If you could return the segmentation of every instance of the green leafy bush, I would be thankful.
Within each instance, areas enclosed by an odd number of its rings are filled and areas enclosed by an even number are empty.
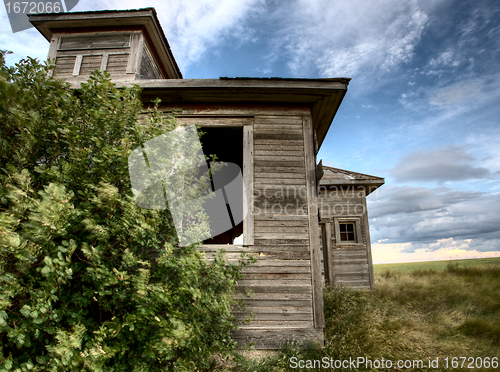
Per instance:
[[[169,210],[144,210],[135,205],[131,190],[126,159],[132,150],[146,141],[175,127],[175,120],[163,118],[153,109],[147,122],[137,125],[137,116],[142,110],[138,87],[118,90],[107,77],[96,73],[76,93],[65,83],[47,76],[50,67],[31,59],[23,60],[14,67],[6,67],[2,52],[0,64],[0,371],[141,371],[204,370],[211,367],[211,356],[235,348],[229,332],[235,327],[231,313],[234,289],[242,265],[227,265],[220,253],[212,263],[202,259],[194,246],[180,248]]]

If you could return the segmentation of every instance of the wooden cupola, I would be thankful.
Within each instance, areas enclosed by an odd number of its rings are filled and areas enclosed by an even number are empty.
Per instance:
[[[154,7],[145,9],[118,11],[90,11],[69,13],[29,15],[30,21],[50,43],[48,59],[55,60],[55,66],[54,75],[72,82],[86,81],[93,70],[107,71],[114,80],[173,79],[182,79],[182,75],[173,56],[158,19]]]

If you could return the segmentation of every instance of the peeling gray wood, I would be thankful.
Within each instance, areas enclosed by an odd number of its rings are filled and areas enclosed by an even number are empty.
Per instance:
[[[288,342],[301,342],[305,345],[310,340],[323,342],[324,338],[323,331],[312,327],[304,328],[281,327],[262,329],[245,329],[241,326],[239,330],[235,331],[231,334],[240,347],[247,345],[251,342],[255,342],[254,349],[278,349],[283,346]]]
[[[243,214],[244,218],[243,227],[243,233],[244,245],[254,245],[254,198],[253,194],[254,174],[254,142],[253,125],[245,125],[243,129],[243,188],[244,192],[243,197]]]
[[[324,252],[325,274],[325,278],[331,286],[334,284],[334,278],[333,276],[334,272],[334,268],[332,250],[332,224],[330,221],[324,224],[324,243],[323,248]]]
[[[319,329],[324,329],[325,325],[322,284],[321,275],[322,270],[321,265],[319,234],[319,219],[313,208],[317,208],[317,204],[315,168],[315,158],[313,142],[313,131],[311,117],[303,116],[304,134],[304,146],[306,169],[307,191],[309,210],[309,239],[311,250],[312,288],[313,287],[314,323],[315,327]]]
[[[74,68],[72,74],[73,76],[77,76],[80,74],[80,70],[82,61],[82,55],[77,55],[76,58]]]
[[[107,68],[109,54],[108,53],[104,53],[102,57],[100,69],[100,71],[105,71]]]
[[[142,62],[142,56],[144,44],[144,38],[142,33],[132,33],[130,37],[130,50],[128,62],[126,72],[128,74],[134,74],[139,73],[140,65],[141,60]]]

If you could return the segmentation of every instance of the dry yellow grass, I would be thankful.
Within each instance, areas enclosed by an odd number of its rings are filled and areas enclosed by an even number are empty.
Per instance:
[[[325,288],[326,346],[312,345],[307,349],[290,347],[280,351],[279,355],[263,359],[242,358],[227,371],[297,371],[301,368],[290,368],[290,358],[294,357],[298,360],[321,360],[325,357],[336,359],[364,357],[374,360],[384,358],[395,362],[399,360],[423,360],[425,368],[405,368],[401,370],[445,370],[449,371],[472,370],[468,368],[451,368],[451,357],[500,358],[500,261],[472,262],[468,260],[468,264],[456,263],[422,265],[412,270],[392,268],[376,271],[376,289],[372,291],[355,291],[344,288]],[[439,369],[426,368],[430,358],[440,360]],[[474,371],[492,371],[496,368],[474,368]],[[448,358],[449,369],[444,368],[445,358]]]

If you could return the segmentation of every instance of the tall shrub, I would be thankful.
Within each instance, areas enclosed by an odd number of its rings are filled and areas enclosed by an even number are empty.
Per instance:
[[[148,210],[137,207],[132,196],[127,165],[128,154],[137,146],[175,127],[175,119],[165,120],[154,110],[144,124],[137,125],[137,115],[142,109],[138,88],[117,89],[109,79],[96,73],[76,93],[65,83],[47,76],[49,68],[32,59],[23,60],[14,67],[6,67],[2,53],[0,67],[0,371],[142,371],[203,370],[210,367],[210,357],[215,353],[230,350],[234,345],[229,336],[234,324],[231,314],[232,296],[241,265],[226,265],[219,254],[211,264],[201,258],[194,246],[179,247],[169,210]]]

